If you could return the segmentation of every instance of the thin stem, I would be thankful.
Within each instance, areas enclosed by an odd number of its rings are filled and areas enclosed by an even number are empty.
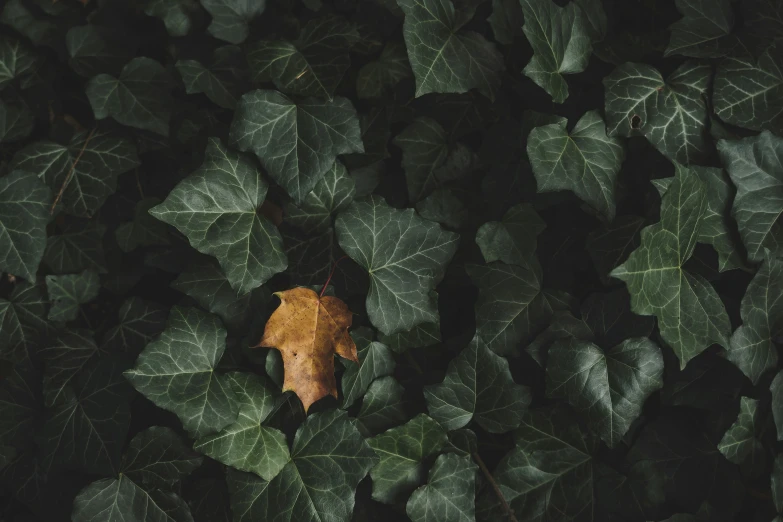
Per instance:
[[[50,210],[50,214],[53,214],[56,207],[60,201],[64,193],[65,189],[69,183],[72,177],[75,170],[76,166],[83,154],[86,149],[87,145],[95,132],[96,128],[94,127],[90,132],[87,137],[79,153],[75,159],[63,183],[61,188],[58,193]]]
[[[345,255],[340,258],[334,262],[332,269],[326,281],[323,286],[321,291],[318,298],[323,297],[323,296],[326,289],[330,281],[333,276],[339,262],[348,257],[349,256]]]
[[[518,522],[513,510],[506,501],[499,487],[483,461],[477,452],[473,452],[472,456],[474,460],[478,465],[487,480],[491,486],[502,505],[504,511],[508,518],[509,522]]]

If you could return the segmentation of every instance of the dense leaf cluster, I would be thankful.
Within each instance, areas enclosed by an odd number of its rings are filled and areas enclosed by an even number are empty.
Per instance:
[[[503,522],[766,522],[783,518],[783,372],[779,358],[783,319],[783,1],[767,0],[3,0],[0,11],[0,522],[151,522]],[[325,290],[351,309],[358,363],[325,353],[339,391],[306,408],[285,386],[280,351],[256,347],[281,291],[301,286],[319,290]]]

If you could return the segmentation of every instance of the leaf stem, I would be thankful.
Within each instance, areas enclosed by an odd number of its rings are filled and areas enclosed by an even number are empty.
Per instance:
[[[86,149],[87,145],[92,137],[97,127],[94,127],[89,133],[79,153],[75,159],[63,183],[61,188],[58,193],[50,210],[50,214],[53,214],[55,209],[57,205],[60,201],[64,193],[64,191],[71,179],[75,170],[76,166],[83,154]]]
[[[330,281],[333,276],[339,262],[348,257],[349,256],[345,255],[340,258],[334,262],[333,266],[329,275],[326,281],[323,286],[321,291],[318,298],[322,297]]]
[[[477,452],[473,452],[472,457],[479,467],[500,501],[505,512],[508,518],[509,522],[518,522],[513,511],[505,499],[502,492],[485,464]]]

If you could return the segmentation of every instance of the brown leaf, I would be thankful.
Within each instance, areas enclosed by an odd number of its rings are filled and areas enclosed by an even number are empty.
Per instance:
[[[358,364],[357,348],[347,331],[352,322],[352,315],[346,304],[340,299],[330,296],[320,296],[313,290],[301,287],[274,293],[281,299],[281,303],[267,322],[263,336],[258,346],[278,349],[282,355],[285,373],[283,391],[293,390],[300,398],[306,412],[313,403],[327,395],[338,396],[334,371],[334,357],[335,353]]]

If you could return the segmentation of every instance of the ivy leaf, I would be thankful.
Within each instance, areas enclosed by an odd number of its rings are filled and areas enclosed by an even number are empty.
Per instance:
[[[69,57],[69,65],[77,74],[89,78],[101,73],[120,73],[121,65],[129,60],[133,55],[118,42],[114,42],[112,32],[93,24],[88,25],[71,27],[66,35],[65,42]]]
[[[453,454],[443,454],[438,457],[430,472],[428,484],[417,489],[411,496],[407,503],[406,511],[412,522],[433,522],[444,520],[463,522],[473,522],[475,518],[475,478],[477,467],[468,456],[460,456]]]
[[[391,376],[378,378],[370,384],[362,400],[361,408],[357,416],[362,431],[366,434],[377,434],[391,427],[402,423],[407,417],[404,409],[403,400],[404,388]]]
[[[356,91],[359,99],[375,99],[380,98],[402,81],[412,76],[411,66],[408,61],[405,47],[402,43],[390,41],[384,47],[378,59],[370,62],[363,66],[357,74],[356,83]]]
[[[520,520],[540,521],[549,520],[573,520],[583,513],[591,513],[594,507],[594,470],[592,440],[580,430],[566,410],[557,408],[550,410],[528,412],[515,434],[516,445],[501,461],[492,473],[506,501]],[[502,520],[504,515],[496,495],[491,491],[479,499],[477,519],[486,520]]]
[[[402,164],[405,171],[410,202],[417,202],[445,183],[461,178],[473,168],[475,161],[474,155],[471,150],[463,145],[458,144],[450,146],[446,132],[441,125],[431,118],[423,117],[415,120],[402,132],[395,137],[393,143],[403,150]]]
[[[342,376],[341,387],[343,394],[342,408],[346,409],[352,405],[360,398],[364,396],[372,382],[381,377],[391,375],[394,371],[396,364],[391,350],[385,345],[379,342],[372,341],[372,332],[368,329],[363,328],[352,331],[351,336],[358,344],[358,364],[349,364]]]
[[[123,223],[115,229],[115,237],[118,245],[123,252],[131,252],[140,247],[155,246],[165,246],[170,244],[169,229],[166,225],[151,215],[150,210],[162,203],[159,199],[152,197],[141,199],[136,205],[133,221]]]
[[[611,447],[618,444],[636,419],[640,416],[645,400],[663,386],[663,357],[657,345],[645,337],[626,340],[605,352],[590,342],[575,340],[564,340],[556,342],[549,350],[546,368],[547,380],[547,396],[555,398],[563,398],[587,417],[588,427]]]
[[[252,78],[255,83],[273,82],[279,90],[289,95],[310,96],[332,100],[333,94],[351,63],[348,52],[359,37],[358,33],[354,25],[341,17],[332,15],[310,20],[304,26],[296,42],[263,40],[254,45],[247,53],[247,59],[253,74]]]
[[[50,219],[50,209],[52,201],[52,192],[32,173],[21,171],[14,171],[0,178],[0,253],[0,270],[12,274],[16,274],[30,281],[35,281],[39,264],[44,254],[46,243],[46,226]]]
[[[254,374],[234,372],[227,376],[239,403],[239,412],[237,420],[219,432],[199,439],[195,442],[194,449],[226,465],[242,471],[251,472],[270,482],[290,460],[289,451],[284,434],[277,429],[261,425],[273,413],[275,405],[275,395],[267,384]]]
[[[91,217],[116,190],[118,176],[140,165],[135,148],[129,141],[101,131],[83,131],[75,134],[67,147],[51,141],[36,142],[17,152],[13,159],[13,168],[33,172],[43,179],[53,192],[62,191],[62,202],[67,212],[78,216]]]
[[[175,289],[180,291],[194,299],[201,307],[214,314],[219,316],[229,331],[238,331],[245,324],[252,314],[260,308],[260,303],[267,301],[270,296],[263,286],[250,292],[242,294],[233,289],[228,280],[215,261],[209,258],[203,258],[195,261],[188,266],[170,286]]]
[[[171,309],[166,328],[158,340],[148,344],[137,360],[134,368],[125,372],[125,376],[136,389],[159,407],[176,414],[191,436],[200,437],[218,431],[236,420],[238,408],[234,392],[226,377],[214,371],[225,349],[225,339],[226,333],[217,317],[192,308],[177,307]]]
[[[772,408],[771,406],[774,421],[776,428],[778,441],[783,441],[783,371],[781,371],[774,378],[770,385],[770,389],[772,397]]]
[[[0,359],[17,362],[30,358],[39,341],[44,337],[48,329],[47,316],[49,301],[44,284],[40,283],[36,285],[25,282],[21,282],[16,284],[8,299],[0,299],[0,348]]]
[[[431,346],[441,342],[440,322],[438,318],[437,322],[420,324],[407,331],[399,332],[395,334],[387,335],[380,332],[377,339],[388,346],[396,353],[402,353],[410,349]]]
[[[587,239],[586,247],[603,282],[609,282],[609,274],[613,268],[623,263],[631,252],[639,246],[640,242],[639,235],[646,223],[645,219],[638,216],[618,216],[612,223],[606,224],[592,232]]]
[[[763,421],[757,400],[746,397],[741,397],[739,414],[736,420],[724,434],[718,445],[718,450],[730,461],[740,466],[750,476],[758,476],[766,464],[767,456],[758,434],[762,429],[761,425]]]
[[[5,101],[0,98],[0,143],[11,143],[22,139],[30,135],[35,125],[34,116],[32,112],[26,104],[20,100],[19,102]]]
[[[293,225],[305,231],[319,233],[330,229],[332,225],[332,216],[343,210],[353,201],[356,191],[356,185],[354,179],[349,175],[347,170],[340,160],[336,160],[328,171],[317,183],[313,189],[304,199],[300,205],[290,204],[285,207],[287,221]]]
[[[746,53],[726,57],[719,63],[714,81],[713,100],[715,114],[724,122],[757,131],[771,130],[777,133],[783,133],[783,48],[779,46],[772,45],[756,59]]]
[[[266,5],[266,0],[259,0],[251,2],[244,0],[199,0],[212,17],[212,21],[207,30],[214,37],[234,44],[238,44],[244,41],[249,33],[249,23],[264,12]]]
[[[440,451],[448,443],[446,433],[440,425],[425,414],[419,414],[407,423],[366,440],[380,459],[370,471],[372,482],[372,498],[377,501],[389,504],[405,498],[415,487],[423,482],[425,477],[424,460]]]
[[[410,63],[416,82],[416,97],[431,93],[463,93],[475,88],[493,101],[500,84],[500,74],[505,68],[502,57],[493,44],[476,32],[461,29],[458,14],[451,0],[396,0],[404,15],[403,33]]]
[[[698,58],[710,58],[719,57],[725,46],[725,37],[731,33],[735,20],[733,9],[730,0],[676,0],[676,7],[684,17],[671,26],[671,36],[665,52],[665,57],[676,54]]]
[[[510,45],[514,43],[515,35],[523,25],[524,17],[519,0],[492,0],[492,13],[487,20],[492,28],[495,40],[502,45]]]
[[[749,285],[743,298],[740,311],[744,323],[735,330],[731,338],[727,356],[755,385],[766,371],[773,369],[777,366],[778,356],[774,341],[783,331],[783,262],[767,252],[763,263]]]
[[[273,275],[286,269],[287,261],[283,249],[282,238],[276,228],[258,212],[266,196],[268,185],[261,177],[258,167],[252,157],[227,149],[216,137],[208,141],[205,159],[200,168],[176,186],[163,203],[150,209],[150,214],[158,219],[174,226],[187,236],[192,246],[203,253],[217,257],[233,288],[242,293],[246,293],[266,282]]]
[[[89,473],[108,475],[116,473],[120,463],[120,455],[130,421],[130,410],[129,401],[132,391],[120,374],[124,361],[104,357],[93,362],[80,372],[58,405],[46,411],[43,428],[37,435],[37,442],[41,448],[43,460],[42,465],[47,472],[56,467],[65,466],[80,469]]]
[[[86,270],[78,274],[58,275],[50,275],[46,276],[47,291],[51,301],[51,307],[48,315],[49,321],[64,322],[73,320],[78,317],[80,305],[91,301],[97,297],[100,290],[100,283],[98,274],[91,270]]]
[[[196,469],[201,466],[203,459],[192,450],[172,428],[153,426],[137,434],[131,441],[122,463],[122,473],[135,483],[149,487],[155,487],[169,489]]]
[[[479,289],[479,296],[476,305],[476,317],[477,337],[491,350],[500,355],[512,353],[516,348],[517,344],[531,334],[543,319],[546,308],[545,298],[542,293],[539,274],[535,271],[521,266],[509,265],[499,262],[494,262],[485,266],[479,265],[467,265],[466,269],[473,282]]]
[[[169,35],[175,37],[185,36],[190,33],[192,26],[191,14],[198,11],[198,4],[193,0],[150,0],[146,5],[144,12],[149,16],[157,17],[163,22]]]
[[[147,491],[122,474],[118,479],[111,478],[99,480],[90,484],[80,492],[74,500],[73,522],[192,522],[192,518],[186,503],[176,494],[159,490]]]
[[[461,227],[466,214],[466,209],[459,197],[457,197],[452,189],[446,188],[441,188],[434,191],[424,199],[418,202],[416,209],[420,216],[425,219],[439,223],[448,228],[453,229],[458,229]]]
[[[167,72],[157,61],[144,57],[136,57],[126,64],[118,78],[108,74],[100,74],[92,78],[86,85],[86,94],[92,107],[96,119],[100,120],[111,117],[121,124],[139,129],[146,130],[165,136],[169,136],[169,121],[171,114],[171,104],[169,96],[171,81]]]
[[[512,207],[508,210],[501,221],[493,221],[483,224],[476,233],[476,242],[480,249],[485,262],[490,263],[501,261],[506,264],[527,267],[535,265],[534,259],[537,243],[537,238],[546,227],[545,223],[529,204],[520,204]]]
[[[252,150],[275,181],[283,187],[297,202],[301,202],[332,166],[337,155],[364,152],[357,115],[352,103],[343,97],[336,97],[331,101],[306,99],[298,103],[276,91],[255,90],[243,95],[234,114],[230,134],[231,143],[243,151]],[[270,141],[269,135],[276,138]]]
[[[566,130],[567,121],[564,117],[557,123],[534,128],[528,136],[527,150],[540,193],[561,190],[570,190],[587,203],[608,221],[612,221],[615,215],[616,201],[615,192],[617,177],[625,157],[625,151],[621,141],[617,138],[607,138],[605,123],[597,111],[589,111],[582,116],[570,133]]]
[[[91,358],[98,353],[98,348],[93,338],[92,332],[87,330],[66,328],[57,332],[56,337],[46,344],[38,353],[45,365],[43,380],[43,389],[44,403],[48,408],[57,405],[62,397],[71,391],[68,387]]]
[[[290,522],[318,522],[329,519],[339,522],[349,522],[353,511],[355,491],[357,486],[378,459],[342,410],[333,410],[308,416],[297,432],[291,451],[291,459],[277,476],[268,482],[253,475],[229,470],[228,480],[232,506],[236,522],[274,519]]]
[[[40,375],[31,360],[27,360],[13,366],[0,382],[0,445],[9,445],[15,447],[23,447],[30,442],[30,436],[36,429],[36,425],[40,420],[41,390]]]
[[[55,38],[56,28],[54,24],[47,20],[38,20],[21,0],[9,0],[4,6],[0,20],[6,25],[11,27],[29,39],[37,46],[46,45],[50,45]]]
[[[389,335],[411,329],[419,324],[438,321],[435,297],[432,292],[444,274],[446,265],[454,255],[459,238],[457,234],[442,230],[438,224],[426,220],[416,215],[413,209],[399,210],[392,208],[380,196],[370,196],[366,201],[354,202],[336,218],[336,230],[339,243],[347,255],[370,273],[370,290],[366,302],[367,312],[372,324],[385,334]]]
[[[168,313],[168,308],[162,306],[134,296],[124,301],[119,310],[119,322],[107,331],[101,342],[102,349],[114,352],[126,352],[134,354],[138,354],[149,342],[163,331]]]
[[[583,11],[573,2],[561,8],[551,0],[520,0],[525,22],[523,30],[535,53],[523,72],[550,95],[556,103],[563,103],[568,96],[568,87],[563,75],[583,72],[587,66],[592,50],[592,44],[587,24]]]
[[[656,315],[662,338],[672,347],[679,358],[681,369],[694,357],[714,343],[728,346],[729,320],[722,302],[716,292],[704,278],[684,270],[683,266],[693,253],[706,209],[706,187],[696,174],[684,167],[677,166],[675,180],[661,200],[661,221],[642,230],[641,246],[633,252],[625,263],[614,269],[611,275],[625,282],[631,295],[632,310],[639,315]]]
[[[206,65],[196,60],[179,60],[176,64],[176,68],[182,77],[187,94],[204,93],[211,101],[223,108],[234,109],[242,91],[238,80],[243,76],[245,67],[241,50],[235,46],[225,46],[215,49]]]
[[[6,37],[0,40],[0,63],[4,64],[0,72],[0,90],[4,89],[16,79],[23,90],[39,83],[37,75],[41,63],[35,52],[30,49],[24,44],[18,40]]]
[[[476,421],[481,427],[491,433],[504,433],[517,427],[521,421],[522,416],[532,400],[529,388],[516,384],[513,379],[509,368],[508,361],[492,352],[478,337],[474,337],[470,344],[450,363],[443,383],[425,387],[424,393],[430,415],[449,431],[464,427],[472,420]]]
[[[89,269],[99,273],[107,273],[107,269],[102,242],[103,236],[106,230],[106,225],[90,222],[83,227],[73,226],[67,228],[62,234],[54,235],[49,237],[43,259],[45,264],[56,274],[74,273]]]
[[[736,219],[740,234],[745,245],[749,260],[757,262],[763,260],[765,247],[777,255],[783,252],[783,231],[778,219],[783,211],[783,175],[778,167],[779,163],[783,157],[783,140],[767,130],[756,136],[734,141],[722,140],[718,141],[718,149],[723,163],[737,189],[731,213]]]
[[[671,160],[687,165],[691,163],[702,163],[710,153],[710,140],[707,130],[708,114],[705,100],[711,72],[710,65],[687,61],[664,80],[659,71],[647,64],[626,63],[618,67],[604,79],[608,136],[645,136],[654,147]]]

